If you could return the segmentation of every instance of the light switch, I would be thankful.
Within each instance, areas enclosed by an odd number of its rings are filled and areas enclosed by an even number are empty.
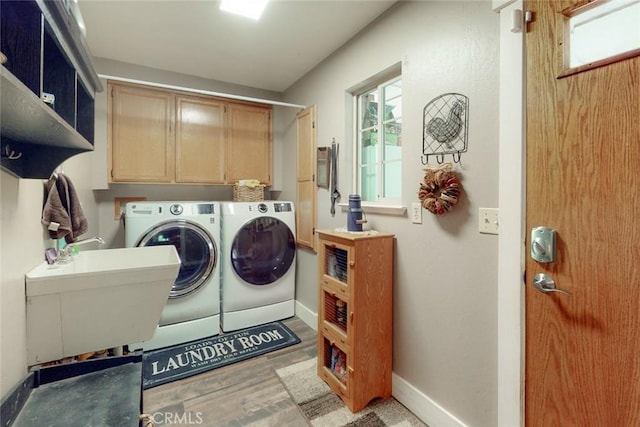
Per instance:
[[[499,225],[498,218],[498,208],[479,208],[479,232],[486,234],[498,234]]]
[[[421,203],[417,202],[412,202],[411,205],[411,219],[412,223],[419,224],[423,223],[422,222],[422,207]]]

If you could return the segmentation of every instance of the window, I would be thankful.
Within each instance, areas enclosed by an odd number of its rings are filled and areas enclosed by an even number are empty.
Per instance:
[[[402,135],[401,131],[402,115],[402,81],[400,75],[375,85],[355,95],[357,115],[356,150],[357,189],[363,202],[376,202],[380,204],[399,204],[401,199]]]
[[[640,0],[596,0],[564,11],[560,18],[563,22],[565,31],[564,38],[561,76],[567,75],[604,65],[640,54],[640,30],[638,24],[640,17]]]

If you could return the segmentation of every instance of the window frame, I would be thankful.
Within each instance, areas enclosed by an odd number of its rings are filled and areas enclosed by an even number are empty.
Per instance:
[[[615,54],[581,65],[571,66],[570,61],[571,37],[570,33],[571,29],[571,19],[606,4],[611,4],[610,0],[594,0],[590,2],[569,7],[556,15],[556,28],[561,29],[557,34],[557,41],[558,48],[556,52],[556,60],[557,78],[561,79],[572,75],[632,58],[640,55],[640,48],[635,49],[620,53]],[[637,1],[629,1],[626,7],[637,3]]]
[[[373,213],[379,212],[386,213],[403,213],[406,209],[402,206],[402,169],[403,157],[401,151],[398,158],[393,160],[386,160],[384,155],[385,140],[384,133],[377,132],[382,139],[377,141],[376,179],[378,192],[383,194],[378,194],[376,200],[362,200],[362,206],[372,208],[379,207],[383,210],[367,209]],[[352,128],[353,136],[353,188],[355,193],[362,195],[362,177],[361,134],[363,130],[360,109],[360,101],[362,96],[376,92],[382,106],[386,102],[384,89],[402,81],[402,74],[400,69],[391,74],[386,73],[378,78],[371,79],[367,85],[351,92],[353,105],[353,124]],[[385,163],[400,163],[400,177],[397,189],[398,197],[384,197]],[[376,126],[380,129],[385,125],[384,114],[378,114]],[[400,125],[399,140],[401,140],[402,130],[402,112],[397,119]],[[400,87],[400,105],[402,105],[402,85]],[[388,212],[384,212],[384,208],[388,208]]]

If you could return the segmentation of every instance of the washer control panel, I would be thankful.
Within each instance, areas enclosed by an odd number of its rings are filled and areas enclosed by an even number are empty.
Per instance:
[[[290,212],[292,211],[291,204],[292,203],[280,202],[275,202],[274,204],[274,208],[275,212]]]

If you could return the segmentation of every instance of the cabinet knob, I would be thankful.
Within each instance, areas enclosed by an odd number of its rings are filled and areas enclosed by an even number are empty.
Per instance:
[[[354,373],[354,369],[350,366],[347,367],[349,373],[352,374]]]
[[[353,321],[354,312],[350,312],[350,323],[354,322]]]

